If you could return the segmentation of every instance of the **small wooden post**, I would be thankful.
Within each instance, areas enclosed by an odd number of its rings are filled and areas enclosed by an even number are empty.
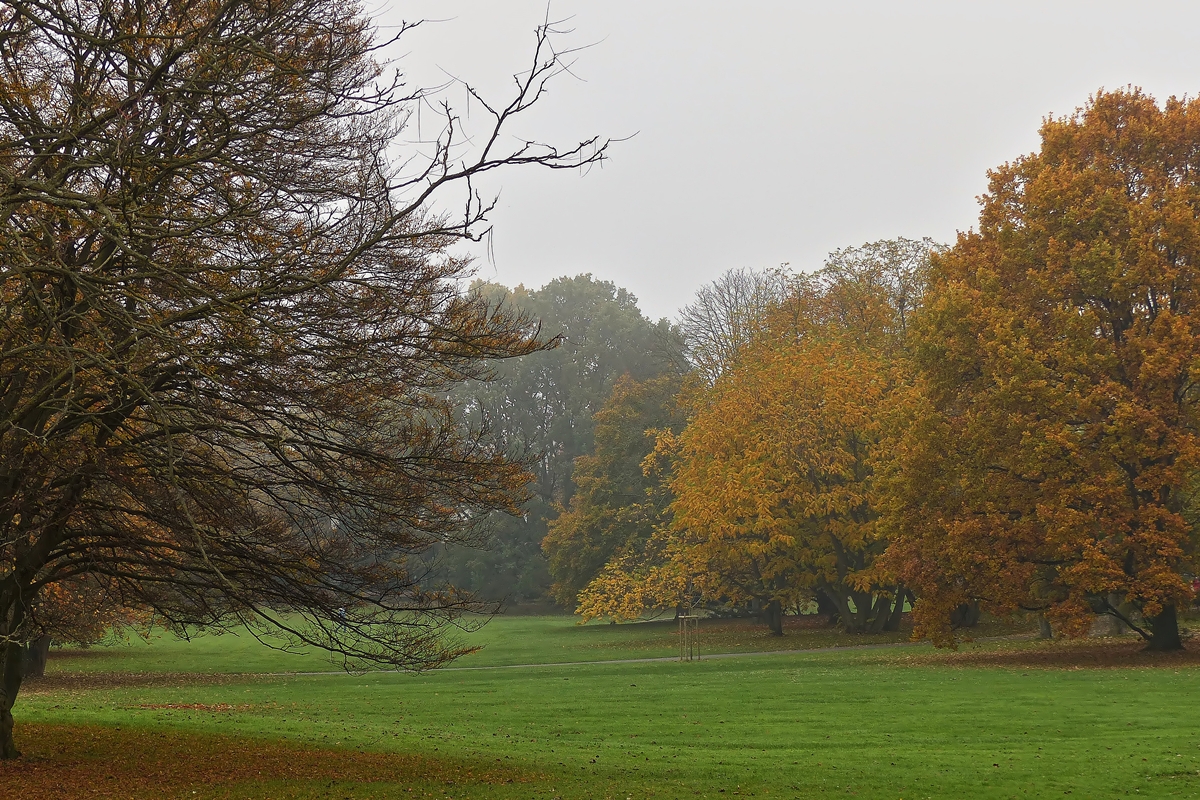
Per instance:
[[[698,628],[699,617],[690,613],[685,613],[678,616],[679,626],[680,650],[679,661],[686,661],[700,660],[699,626]]]

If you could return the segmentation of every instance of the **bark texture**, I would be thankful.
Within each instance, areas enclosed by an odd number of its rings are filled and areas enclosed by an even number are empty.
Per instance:
[[[1183,650],[1183,644],[1179,631],[1176,608],[1173,604],[1165,607],[1158,615],[1149,618],[1150,626],[1150,637],[1145,648],[1150,651],[1165,652]]]
[[[13,721],[12,710],[22,681],[24,655],[22,646],[16,643],[7,643],[3,648],[2,670],[0,668],[0,759],[12,759],[21,756],[15,745],[13,733]]]
[[[51,640],[50,635],[43,635],[23,646],[24,660],[23,671],[24,677],[44,677]]]
[[[776,599],[769,602],[766,606],[763,613],[764,619],[772,634],[776,636],[783,636],[782,617],[782,607],[780,601]]]

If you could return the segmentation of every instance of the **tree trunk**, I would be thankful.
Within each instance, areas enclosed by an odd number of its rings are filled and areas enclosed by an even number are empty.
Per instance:
[[[980,609],[977,602],[971,601],[972,602],[960,604],[951,614],[951,624],[953,629],[966,628],[972,628],[977,625],[980,617]]]
[[[49,635],[43,635],[27,645],[24,649],[24,660],[23,673],[24,677],[44,677],[51,639]]]
[[[1039,627],[1039,638],[1044,639],[1053,639],[1053,631],[1049,622],[1044,613],[1039,613],[1037,616]]]
[[[817,611],[818,615],[822,615],[828,618],[830,626],[837,625],[841,618],[838,606],[829,596],[824,590],[818,590],[816,594]]]
[[[1151,635],[1145,650],[1162,652],[1183,650],[1183,646],[1179,631],[1175,605],[1165,606],[1159,614],[1149,619]]]
[[[766,606],[764,612],[764,619],[771,631],[772,635],[783,636],[782,617],[782,607],[779,600],[773,599]]]
[[[890,618],[892,605],[891,598],[886,597],[881,593],[875,600],[871,613],[872,617],[869,623],[869,628],[872,633],[879,633],[883,632]]]
[[[868,630],[868,622],[870,618],[875,597],[868,593],[858,592],[851,592],[851,598],[854,603],[854,611],[843,628],[848,632],[860,633]]]
[[[837,605],[839,621],[839,626],[843,631],[850,632],[854,630],[855,619],[849,607],[849,603],[846,597],[840,594],[836,596],[831,594],[832,598]]]
[[[24,648],[16,643],[9,643],[3,646],[3,658],[0,664],[0,760],[14,759],[21,755],[16,748],[13,736],[13,721],[12,710],[21,682],[24,657]]]
[[[905,603],[908,595],[907,589],[902,586],[898,586],[896,591],[895,598],[895,603],[892,609],[884,629],[886,631],[899,631]]]
[[[24,620],[24,611],[18,596],[17,603],[12,603],[12,595],[4,595],[0,600],[7,608],[0,612],[0,637],[10,639],[7,643],[0,646],[0,760],[16,759],[21,755],[16,748],[13,736],[13,721],[12,710],[23,678],[24,656],[24,647],[14,640]]]

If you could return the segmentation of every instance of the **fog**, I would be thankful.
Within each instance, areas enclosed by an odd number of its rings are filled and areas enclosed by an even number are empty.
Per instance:
[[[731,267],[814,269],[829,250],[883,238],[930,236],[945,243],[974,224],[988,169],[1036,148],[1041,119],[1070,113],[1101,87],[1139,86],[1159,98],[1200,92],[1200,49],[1193,45],[1200,7],[1190,3],[1040,2],[966,3],[957,2],[745,3],[556,0],[547,11],[568,32],[556,40],[559,47],[584,47],[541,105],[511,133],[566,144],[594,134],[618,138],[607,163],[586,173],[524,171],[497,174],[483,191],[500,195],[490,244],[474,246],[480,276],[508,284],[540,285],[558,275],[590,272],[634,291],[649,316],[672,316],[698,287]],[[403,20],[434,19],[406,35],[393,55],[412,84],[430,86],[454,76],[479,87],[487,96],[503,97],[531,57],[534,27],[546,18],[547,5],[529,0],[421,0],[368,6],[384,33]],[[444,96],[471,119],[462,87],[452,86]]]

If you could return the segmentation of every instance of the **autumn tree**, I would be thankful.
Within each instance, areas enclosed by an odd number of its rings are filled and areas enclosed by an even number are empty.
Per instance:
[[[1044,122],[1040,150],[992,171],[977,231],[961,235],[953,250],[935,260],[926,306],[915,321],[915,365],[921,381],[888,495],[889,565],[921,594],[916,612],[921,632],[946,641],[949,608],[976,599],[996,614],[1042,611],[1065,631],[1080,633],[1096,611],[1121,618],[1158,651],[1181,647],[1176,611],[1192,599],[1183,573],[1192,570],[1196,536],[1187,509],[1198,466],[1196,367],[1200,351],[1200,102],[1172,98],[1162,106],[1136,89],[1100,93],[1074,115]]]
[[[21,683],[23,645],[45,633],[48,592],[86,579],[120,607],[148,609],[167,625],[244,625],[341,654],[350,663],[385,663],[413,669],[440,664],[461,650],[440,635],[447,622],[477,606],[469,596],[426,582],[412,559],[435,542],[472,537],[472,523],[495,509],[512,510],[522,498],[526,473],[446,398],[462,379],[487,379],[492,360],[542,349],[534,320],[459,289],[471,270],[446,247],[473,232],[488,210],[474,190],[475,177],[514,163],[574,168],[602,157],[605,144],[592,140],[563,151],[504,135],[561,68],[547,28],[538,30],[536,55],[505,104],[478,102],[469,141],[454,110],[443,104],[441,133],[403,154],[408,113],[434,97],[406,89],[374,60],[379,44],[358,6],[326,0],[145,0],[51,0],[0,6],[0,447],[0,757],[15,757],[11,711]],[[454,185],[459,218],[436,214],[430,204]]]
[[[819,592],[836,605],[844,625],[852,631],[887,625],[893,606],[883,594],[857,588],[855,580],[885,545],[875,532],[871,460],[878,437],[873,412],[882,404],[888,383],[885,367],[869,342],[824,316],[819,288],[811,284],[799,287],[788,312],[800,325],[788,325],[752,345],[702,399],[678,442],[676,471],[672,480],[674,524],[704,563],[698,579],[707,597],[761,602],[772,631],[782,634],[781,611]]]
[[[896,366],[905,336],[905,314],[918,300],[932,243],[902,240],[837,251],[822,272],[793,279],[787,296],[764,314],[760,331],[708,387],[702,380],[687,397],[688,422],[681,433],[660,435],[657,456],[670,464],[671,519],[649,538],[640,558],[624,554],[610,562],[580,596],[580,613],[627,618],[655,604],[693,595],[708,601],[757,602],[774,633],[782,633],[782,609],[819,599],[836,613],[848,631],[893,629],[908,597],[904,587],[875,583],[870,569],[887,544],[877,533],[875,470],[880,457],[881,416],[902,376]]]
[[[931,257],[946,248],[929,238],[915,239],[900,237],[894,239],[871,242],[855,247],[840,248],[826,258],[823,282],[838,289],[831,295],[840,316],[846,324],[864,324],[874,312],[874,308],[882,299],[887,309],[886,320],[880,322],[895,346],[903,345],[913,315],[921,305],[926,288]]]
[[[636,546],[617,551],[577,595],[576,612],[583,621],[606,619],[611,622],[632,621],[670,609],[681,611],[700,606],[707,600],[704,583],[698,579],[704,572],[703,553],[694,548],[670,526],[668,518],[652,527],[648,538]],[[657,488],[666,488],[665,481],[657,484]]]
[[[122,605],[113,585],[102,576],[86,574],[45,585],[26,611],[26,624],[30,630],[40,634],[25,645],[24,677],[41,677],[44,673],[51,643],[86,646],[99,642],[107,636],[121,635],[143,628],[151,619],[146,609]]]
[[[645,467],[646,459],[653,454],[657,434],[679,431],[683,426],[682,411],[676,401],[682,376],[670,373],[640,382],[627,375],[618,380],[604,406],[592,417],[595,425],[593,453],[576,457],[572,477],[576,489],[566,510],[551,522],[543,545],[555,583],[552,590],[557,602],[569,608],[575,608],[578,595],[612,559],[642,552],[657,528],[666,521],[671,496],[661,479],[661,473]]]

